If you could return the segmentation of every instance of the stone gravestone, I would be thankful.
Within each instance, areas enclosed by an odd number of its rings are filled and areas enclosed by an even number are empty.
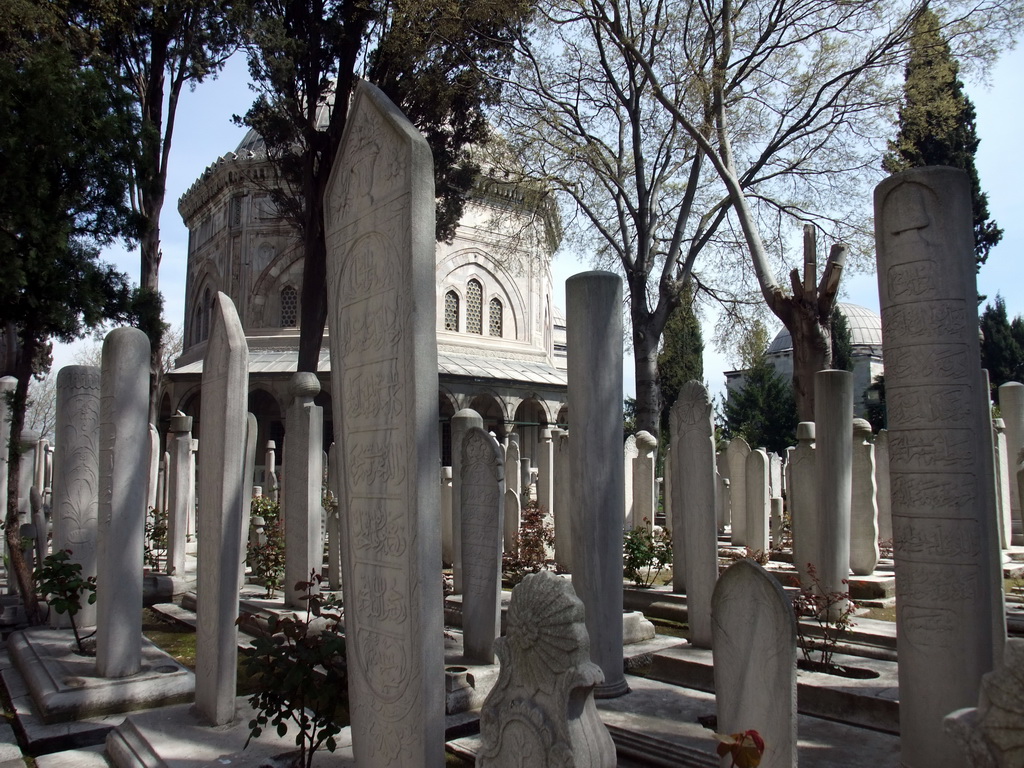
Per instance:
[[[757,730],[764,740],[766,749],[760,764],[760,768],[792,768],[797,765],[796,625],[793,611],[781,586],[760,565],[749,559],[741,559],[728,568],[718,581],[712,601],[714,678],[717,713],[717,731],[726,734]]]
[[[750,447],[742,437],[735,437],[730,442],[726,450],[730,484],[731,514],[731,543],[735,546],[745,546],[748,542],[747,532],[746,497],[746,462],[751,450]]]
[[[506,474],[506,495],[515,497],[514,505],[510,500],[506,504],[503,524],[504,528],[504,551],[511,554],[515,551],[520,525],[520,512],[521,508],[520,495],[520,448],[517,435],[513,432],[510,440],[505,453],[505,466],[510,469]]]
[[[657,439],[649,432],[641,431],[636,434],[637,455],[634,460],[633,475],[633,509],[632,528],[642,526],[650,530],[654,524],[656,501],[655,461],[657,453]]]
[[[673,550],[685,552],[685,580],[691,643],[699,647],[711,647],[711,598],[717,578],[717,557],[715,451],[712,403],[706,388],[698,381],[689,381],[682,386],[671,412],[672,424],[672,457],[675,476],[673,508],[676,519],[673,528]]]
[[[852,485],[852,431],[853,405],[852,372],[825,369],[814,374],[816,442],[815,448],[816,490],[818,521],[818,558],[817,571],[823,593],[846,593],[850,567],[850,520]],[[834,620],[849,604],[844,600],[834,602],[829,612]]]
[[[889,434],[887,429],[881,429],[875,437],[875,453],[879,538],[879,542],[887,542],[891,545],[893,536],[892,525],[892,510],[889,459]]]
[[[779,497],[771,497],[769,501],[770,503],[770,531],[771,547],[777,550],[782,548],[784,519],[783,521],[784,507],[784,500]]]
[[[483,428],[483,420],[479,413],[472,409],[461,409],[451,418],[451,439],[453,484],[452,505],[453,555],[453,589],[456,594],[463,594],[463,568],[461,525],[462,442],[471,428]]]
[[[768,523],[770,514],[769,491],[769,457],[762,447],[750,452],[747,457],[745,467],[746,519],[746,546],[752,550],[767,553],[769,549],[768,534],[769,536]],[[734,527],[736,519],[734,515]]]
[[[815,443],[815,422],[800,422],[797,427],[797,445],[791,454],[789,492],[789,501],[793,542],[793,561],[799,575],[802,588],[807,588],[812,585],[808,572],[808,563],[813,564],[816,570],[820,564],[816,488]]]
[[[902,764],[908,768],[943,768],[963,765],[951,739],[942,734],[942,718],[952,710],[976,705],[981,677],[992,669],[1004,643],[1004,618],[993,493],[992,451],[988,442],[991,427],[980,366],[970,184],[966,173],[950,167],[916,168],[887,178],[875,188],[875,229],[887,396],[896,584]]]
[[[629,435],[625,441],[623,449],[624,473],[624,522],[626,530],[631,530],[640,524],[634,514],[634,473],[635,461],[638,455],[638,449],[635,435]]]
[[[237,667],[237,631],[239,575],[244,532],[241,527],[243,505],[249,505],[249,490],[244,478],[248,429],[247,406],[248,392],[248,346],[236,309],[228,296],[218,291],[213,304],[210,334],[203,365],[201,396],[203,407],[201,458],[205,470],[200,474],[198,493],[199,497],[197,571],[196,712],[201,720],[211,725],[225,725],[234,719]]]
[[[993,420],[996,478],[996,496],[1000,530],[1000,545],[1002,549],[1007,549],[1011,545],[1012,535],[1012,506],[1010,492],[1011,482],[1005,430],[1005,421],[1001,418],[997,418]]]
[[[350,702],[359,702],[350,715],[354,752],[359,767],[444,765],[444,699],[442,587],[437,568],[441,558],[439,495],[437,479],[437,364],[435,274],[434,190],[431,152],[425,140],[380,90],[359,80],[325,199],[329,311],[333,410],[338,440],[343,537],[347,547],[343,561]]]
[[[452,519],[452,501],[453,483],[452,468],[444,465],[441,469],[440,503],[442,522],[442,563],[449,566],[453,563],[454,557]]]
[[[240,512],[241,516],[240,530],[241,534],[239,561],[239,585],[244,584],[246,576],[247,542],[251,518],[251,509],[252,497],[262,494],[262,489],[252,484],[255,471],[255,465],[258,431],[258,423],[255,416],[250,412],[246,412],[246,424],[245,441],[243,455],[243,499]],[[317,508],[321,509],[319,497],[317,503]]]
[[[338,500],[338,478],[339,474],[338,455],[335,444],[331,443],[328,453],[328,495],[326,517],[327,515],[327,538],[328,580],[329,588],[333,591],[341,590],[342,582],[341,572],[340,507]]]
[[[575,505],[572,511],[573,539],[573,585],[586,608],[586,621],[592,659],[602,670],[605,680],[596,688],[597,697],[615,697],[629,691],[623,672],[623,581],[622,577],[624,480],[619,455],[622,442],[622,279],[610,272],[588,272],[571,276],[566,282],[568,350],[568,397],[576,413],[587,414],[587,418],[575,421],[570,446],[571,480]]]
[[[136,328],[117,328],[108,333],[103,343],[99,435],[99,487],[98,510],[96,671],[100,677],[118,678],[137,674],[141,668],[141,613],[143,601],[143,579],[142,566],[149,451],[148,409],[150,344],[147,335]]]
[[[553,429],[554,450],[555,508],[557,512],[554,520],[555,534],[555,557],[558,567],[564,572],[572,572],[572,533],[570,512],[571,508],[570,496],[571,492],[569,461],[569,432],[561,429]]]
[[[538,503],[548,521],[553,521],[556,514],[554,499],[554,448],[552,430],[544,427],[540,432],[540,440],[537,447],[538,453],[538,470],[537,491]]]
[[[716,453],[716,464],[718,475],[718,501],[717,522],[718,534],[724,534],[731,521],[731,512],[729,466],[726,451],[730,442],[726,441],[722,450]]]
[[[462,440],[462,503],[463,609],[464,654],[467,660],[481,664],[492,664],[494,660],[493,646],[495,638],[500,635],[502,542],[502,520],[505,503],[504,482],[504,466],[501,449],[496,440],[480,427],[472,427]]]
[[[162,453],[160,446],[160,436],[155,426],[150,423],[149,428],[149,470],[147,478],[147,499],[146,503],[147,515],[155,514],[157,506],[157,490],[159,463]]]
[[[323,409],[312,402],[321,389],[317,376],[310,372],[296,372],[288,384],[292,399],[286,413],[287,423],[284,451],[285,463],[285,482],[284,487],[285,557],[284,594],[285,606],[296,609],[305,608],[305,602],[293,587],[298,582],[308,582],[312,571],[321,574],[323,554],[321,490],[323,473],[322,449],[323,445]],[[377,463],[381,458],[371,451],[358,458],[365,464]]]
[[[877,517],[878,513],[874,447],[871,441],[871,425],[865,419],[853,419],[853,438],[852,461],[850,553],[850,567],[854,575],[871,575],[877,566],[879,557]]]
[[[168,570],[171,575],[182,576],[185,572],[188,519],[191,479],[189,475],[191,452],[191,431],[193,418],[180,412],[170,418],[169,430],[170,456],[168,490]]]
[[[477,768],[520,768],[524,766],[559,766],[563,768],[614,768],[617,764],[615,746],[595,707],[593,689],[603,679],[601,668],[590,661],[588,633],[584,621],[584,607],[568,582],[545,570],[528,576],[512,592],[506,635],[494,643],[501,664],[498,680],[483,704],[480,718],[481,748],[476,761]]]
[[[1017,382],[1006,382],[998,387],[998,401],[1000,412],[1005,424],[1007,451],[1009,467],[1013,533],[1013,545],[1024,544],[1024,528],[1021,496],[1012,480],[1021,466],[1021,453],[1024,448],[1024,384]]]
[[[279,486],[276,468],[276,443],[272,440],[268,440],[266,445],[265,456],[265,483],[268,489],[268,494],[274,502],[279,502]]]
[[[99,485],[99,443],[101,372],[99,368],[88,366],[65,366],[58,372],[56,384],[55,469],[52,500],[53,538],[53,551],[71,550],[71,561],[82,566],[81,577],[86,578],[97,575],[97,544]],[[76,617],[76,624],[84,627],[96,625],[96,606],[84,601]],[[65,615],[51,611],[51,626],[70,626]]]

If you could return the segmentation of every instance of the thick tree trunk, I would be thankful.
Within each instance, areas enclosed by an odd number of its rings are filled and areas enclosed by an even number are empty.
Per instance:
[[[327,315],[326,258],[326,249],[322,225],[320,227],[322,203],[318,201],[314,206],[317,225],[308,230],[304,239],[306,251],[304,261],[300,308],[300,333],[297,371],[316,373],[322,344]]]
[[[658,437],[660,430],[661,396],[657,367],[658,340],[661,333],[656,333],[651,320],[647,320],[642,326],[634,319],[633,328],[633,342],[636,397],[636,425],[637,431],[645,430]]]
[[[29,382],[32,375],[32,362],[35,352],[35,345],[23,345],[18,351],[16,369],[17,383],[10,409],[10,443],[5,447],[8,452],[8,495],[6,502],[5,532],[9,564],[8,579],[14,578],[20,592],[28,621],[32,626],[41,623],[39,606],[31,573],[23,554],[20,532],[20,520],[18,509],[21,446],[20,439],[24,423]]]
[[[810,312],[798,310],[790,314],[792,321],[787,326],[792,338],[793,346],[793,389],[799,421],[814,421],[814,373],[831,367],[831,340],[828,322],[820,323]]]

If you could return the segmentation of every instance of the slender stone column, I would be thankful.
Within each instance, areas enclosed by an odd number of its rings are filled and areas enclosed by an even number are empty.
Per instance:
[[[793,545],[793,559],[800,578],[801,586],[807,588],[811,586],[808,571],[808,563],[813,564],[816,570],[820,565],[819,515],[817,509],[817,479],[815,447],[815,422],[800,422],[797,427],[797,444],[791,455],[789,471],[789,499]]]
[[[634,461],[633,480],[633,527],[644,526],[650,531],[654,524],[656,504],[655,460],[658,444],[657,439],[649,432],[641,431],[636,434],[637,457]]]
[[[243,495],[240,513],[241,524],[239,528],[240,532],[239,574],[238,589],[245,583],[248,533],[250,527],[252,498],[262,493],[262,489],[253,484],[257,446],[258,423],[253,413],[246,412],[246,425],[245,442],[243,458]],[[318,502],[318,509],[322,510]]]
[[[513,494],[515,498],[515,507],[510,503],[506,503],[504,520],[503,548],[506,553],[511,553],[515,551],[520,522],[521,503],[520,498],[521,479],[520,462],[521,458],[519,441],[517,433],[510,433],[509,442],[505,452],[505,465],[508,469],[505,474],[506,486],[506,495]]]
[[[731,508],[731,543],[735,546],[743,546],[748,543],[746,505],[746,460],[751,451],[750,447],[742,437],[735,437],[730,442],[726,450],[729,472]]]
[[[190,499],[191,433],[193,418],[180,412],[170,418],[169,433],[170,460],[168,490],[168,571],[171,575],[182,576],[185,571],[188,521],[188,504]]]
[[[874,446],[871,442],[871,426],[866,420],[857,418],[853,422],[850,563],[851,570],[856,575],[871,575],[878,564],[879,556],[877,516],[878,517]]]
[[[538,502],[547,517],[553,521],[555,515],[554,492],[554,448],[551,429],[545,428],[541,430],[540,441],[538,445],[538,477],[537,486]]]
[[[570,462],[573,493],[579,500],[573,510],[573,584],[585,607],[591,658],[604,671],[605,680],[594,691],[597,697],[614,697],[628,692],[622,665],[623,640],[622,513],[624,506],[624,481],[620,453],[622,441],[622,282],[619,276],[606,272],[589,272],[570,277],[566,283],[568,347],[568,399],[575,413],[586,416],[573,421],[573,439],[570,443]]]
[[[689,381],[683,385],[671,411],[672,426],[671,451],[672,469],[679,481],[673,485],[673,551],[684,553],[684,569],[691,643],[699,647],[712,647],[711,600],[718,574],[717,564],[715,446],[712,403],[706,388],[698,381]],[[678,592],[682,585],[677,584],[674,571],[674,590]]]
[[[624,473],[624,517],[626,530],[631,530],[640,524],[640,516],[635,515],[634,492],[634,474],[635,462],[638,455],[638,449],[635,435],[629,435],[625,441],[623,449]]]
[[[305,604],[300,595],[293,587],[296,583],[310,581],[311,570],[321,574],[322,566],[321,507],[323,427],[323,408],[314,404],[313,399],[320,391],[320,384],[315,374],[308,372],[297,372],[290,378],[289,389],[292,400],[287,412],[287,427],[285,437],[286,480],[284,489],[285,549],[285,605],[294,608],[302,608]],[[362,460],[369,462],[382,460],[368,453]]]
[[[558,567],[565,572],[571,572],[572,564],[571,488],[569,458],[569,432],[561,429],[552,429],[555,452],[554,461],[555,501],[556,515],[554,520],[555,534],[555,557]]]
[[[455,594],[463,594],[463,573],[461,505],[462,495],[461,491],[462,477],[462,444],[468,431],[474,427],[483,428],[483,419],[477,411],[467,408],[456,412],[451,419],[452,471],[452,506],[453,556],[453,590]]]
[[[727,455],[728,441],[726,441],[721,451],[716,453],[716,464],[719,480],[719,491],[717,521],[718,534],[724,534],[731,522],[731,505],[730,496],[731,492],[730,470]]]
[[[88,366],[66,366],[58,372],[56,384],[55,467],[52,502],[53,538],[53,551],[71,550],[71,561],[81,565],[83,579],[97,575],[97,545],[99,486],[99,439],[101,388],[101,372],[99,368]],[[96,625],[96,605],[84,602],[76,617],[76,623],[83,627]],[[51,612],[51,626],[70,626],[66,616]]]
[[[162,453],[160,446],[160,437],[155,425],[149,424],[149,443],[147,487],[146,489],[147,497],[146,503],[147,515],[157,507],[157,490],[159,463]]]
[[[769,457],[763,447],[751,451],[747,457],[745,467],[746,517],[746,546],[752,550],[767,553],[769,549],[768,534],[768,522],[770,513],[769,478]]]
[[[887,429],[881,429],[875,438],[876,479],[877,487],[879,542],[888,542],[891,546],[893,537],[892,520],[892,505],[889,454],[889,434]]]
[[[19,437],[21,449],[18,471],[19,475],[18,508],[21,524],[31,524],[31,513],[30,496],[31,488],[35,485],[36,453],[38,447],[40,436],[38,432],[28,429],[23,429]]]
[[[916,168],[888,178],[875,188],[875,224],[889,428],[897,608],[897,649],[899,654],[901,759],[905,768],[952,768],[963,764],[955,743],[942,729],[943,716],[956,709],[977,706],[981,677],[994,668],[996,652],[1005,642],[996,520],[993,512],[992,452],[987,441],[991,427],[980,367],[971,195],[967,173],[950,167]]]
[[[1006,382],[998,387],[998,401],[1000,412],[1005,424],[1007,451],[1010,480],[1010,493],[1013,531],[1012,545],[1024,545],[1024,528],[1021,496],[1013,479],[1022,466],[1021,453],[1024,448],[1024,384],[1017,382]]]
[[[995,457],[996,483],[996,496],[999,519],[1000,545],[1002,549],[1007,549],[1011,545],[1012,535],[1012,506],[1010,492],[1013,484],[1010,472],[1004,418],[995,418],[993,422]]]
[[[328,583],[331,590],[336,591],[342,588],[341,564],[340,511],[338,483],[339,476],[338,453],[336,449],[336,444],[332,443],[328,452],[328,502],[329,508],[327,512],[328,568]]]
[[[117,678],[135,674],[141,670],[141,619],[143,584],[142,564],[149,449],[148,411],[150,346],[147,335],[136,328],[119,328],[108,333],[103,343],[101,383],[98,522],[96,669],[100,677]]]
[[[219,291],[213,303],[211,327],[202,376],[203,413],[201,450],[204,469],[199,482],[197,589],[196,711],[200,719],[212,725],[225,725],[234,719],[237,666],[237,631],[239,576],[242,537],[241,508],[250,499],[244,478],[244,467],[247,436],[248,350],[244,332],[233,304],[228,296]]]
[[[505,501],[503,452],[493,437],[480,427],[473,427],[467,431],[462,442],[461,527],[464,584],[463,611],[464,653],[467,660],[475,663],[490,664],[494,663],[494,641],[500,634],[501,602],[502,520]]]
[[[658,479],[660,487],[660,495],[665,523],[665,530],[670,532],[674,529],[672,496],[673,474],[672,468],[673,464],[671,453],[672,452],[671,445],[666,448],[664,460],[662,477]],[[655,497],[657,504],[658,493]]]
[[[846,584],[850,571],[850,523],[852,484],[853,394],[853,374],[846,371],[826,370],[815,373],[816,491],[818,522],[819,562],[817,568],[821,588],[825,593],[848,592]],[[840,601],[833,606],[831,614],[835,617],[846,608],[846,601]]]
[[[273,501],[279,502],[279,484],[277,475],[276,458],[276,443],[272,440],[268,440],[266,445],[265,454],[265,484],[269,495]]]

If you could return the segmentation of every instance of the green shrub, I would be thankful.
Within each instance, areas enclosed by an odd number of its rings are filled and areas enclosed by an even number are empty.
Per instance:
[[[285,540],[284,525],[279,503],[266,495],[252,498],[251,507],[251,516],[264,518],[263,543],[253,543],[250,538],[247,548],[247,560],[252,570],[253,577],[266,589],[266,598],[273,598],[277,590],[281,588],[285,570]]]
[[[503,578],[514,586],[529,574],[538,572],[546,567],[547,559],[547,548],[554,545],[554,529],[545,519],[545,510],[535,501],[529,501],[522,510],[519,530],[509,551],[502,555]]]
[[[624,534],[623,564],[624,576],[632,580],[636,586],[647,587],[653,585],[663,569],[672,564],[672,535],[663,529],[650,529],[643,524]]]
[[[48,604],[56,613],[68,615],[79,652],[84,654],[83,639],[79,633],[74,616],[82,609],[82,596],[88,594],[87,602],[91,605],[96,602],[96,577],[92,576],[82,579],[82,565],[71,560],[71,550],[66,549],[48,554],[43,562],[34,572],[33,578]]]

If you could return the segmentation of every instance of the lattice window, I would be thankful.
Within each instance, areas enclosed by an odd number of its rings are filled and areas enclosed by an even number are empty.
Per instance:
[[[483,294],[481,284],[475,280],[470,280],[467,287],[466,332],[473,333],[482,335],[483,331],[482,316],[482,306]]]
[[[242,225],[242,196],[236,196],[231,199],[230,214],[231,219],[230,226],[236,228]]]
[[[489,323],[489,336],[502,337],[503,333],[503,309],[502,302],[497,298],[492,298],[489,303],[488,317]]]
[[[280,297],[280,326],[286,328],[297,327],[297,306],[298,302],[296,289],[292,286],[286,286],[281,290]]]
[[[450,290],[445,294],[444,303],[444,330],[458,332],[459,314],[459,297],[454,290]]]

